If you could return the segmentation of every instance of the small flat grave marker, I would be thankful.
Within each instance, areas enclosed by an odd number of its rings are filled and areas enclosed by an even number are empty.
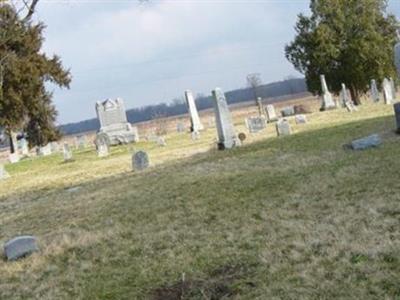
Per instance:
[[[28,236],[22,236],[16,237],[8,241],[4,246],[4,250],[7,260],[12,261],[25,257],[39,250],[37,245],[37,241],[36,237],[26,235]]]
[[[137,151],[133,156],[132,161],[133,169],[139,171],[143,170],[149,167],[149,158],[147,153],[143,151]]]

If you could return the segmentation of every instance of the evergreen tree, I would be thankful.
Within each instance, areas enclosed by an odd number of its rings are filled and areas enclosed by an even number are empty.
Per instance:
[[[70,72],[64,69],[58,56],[49,57],[41,51],[43,40],[44,23],[34,24],[30,18],[35,8],[28,7],[28,14],[22,18],[14,6],[0,0],[0,127],[4,127],[7,133],[22,130],[28,134],[27,138],[31,146],[41,146],[57,139],[60,134],[55,124],[57,112],[52,102],[52,95],[45,88],[46,82],[54,83],[60,87],[68,87],[71,80]],[[32,1],[35,5],[38,1]]]
[[[356,104],[360,104],[360,95],[368,90],[369,83],[372,78],[382,81],[384,77],[395,76],[395,69],[393,59],[393,51],[396,40],[396,29],[397,21],[395,17],[386,12],[387,0],[311,0],[310,8],[312,13],[310,17],[300,14],[295,29],[297,34],[294,40],[285,49],[286,56],[296,69],[305,75],[309,90],[314,93],[321,93],[320,74],[325,74],[330,90],[335,93],[340,93],[341,83],[345,83],[350,90],[353,100]]]

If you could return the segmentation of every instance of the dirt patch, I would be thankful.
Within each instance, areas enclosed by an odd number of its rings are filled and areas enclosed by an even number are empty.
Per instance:
[[[196,299],[207,299],[211,300],[228,299],[237,294],[239,291],[238,287],[233,286],[235,282],[249,277],[251,267],[240,265],[225,265],[211,271],[206,279],[202,280],[198,279],[184,279],[171,285],[157,288],[150,292],[150,299],[155,300],[173,300]],[[251,287],[256,286],[252,281],[244,281],[244,284]]]

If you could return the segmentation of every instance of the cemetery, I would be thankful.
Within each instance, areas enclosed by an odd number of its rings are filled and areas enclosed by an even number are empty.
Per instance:
[[[243,3],[195,1],[82,1],[0,0],[0,299],[130,299],[167,300],[292,299],[400,299],[400,32],[400,11],[392,0],[322,1],[267,1]]]

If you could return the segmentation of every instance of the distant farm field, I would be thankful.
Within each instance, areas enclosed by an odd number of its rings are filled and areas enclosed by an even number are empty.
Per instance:
[[[237,132],[246,132],[247,138],[243,147],[228,151],[216,151],[216,130],[212,127],[203,132],[199,140],[192,141],[189,133],[172,133],[166,136],[167,147],[144,141],[133,145],[114,147],[109,157],[98,159],[94,147],[74,152],[75,161],[64,164],[62,154],[26,160],[6,167],[12,178],[0,181],[0,244],[18,234],[32,234],[38,237],[40,252],[17,262],[0,261],[0,299],[396,299],[400,297],[400,137],[394,133],[395,125],[392,105],[365,103],[353,114],[343,109],[307,114],[308,124],[298,125],[291,119],[294,135],[276,138],[275,124],[268,124],[264,132],[249,135],[240,116],[235,117]],[[346,150],[343,146],[351,140],[378,132],[384,141],[382,147],[358,152]],[[140,173],[131,170],[131,155],[134,150],[147,150],[152,167]]]

